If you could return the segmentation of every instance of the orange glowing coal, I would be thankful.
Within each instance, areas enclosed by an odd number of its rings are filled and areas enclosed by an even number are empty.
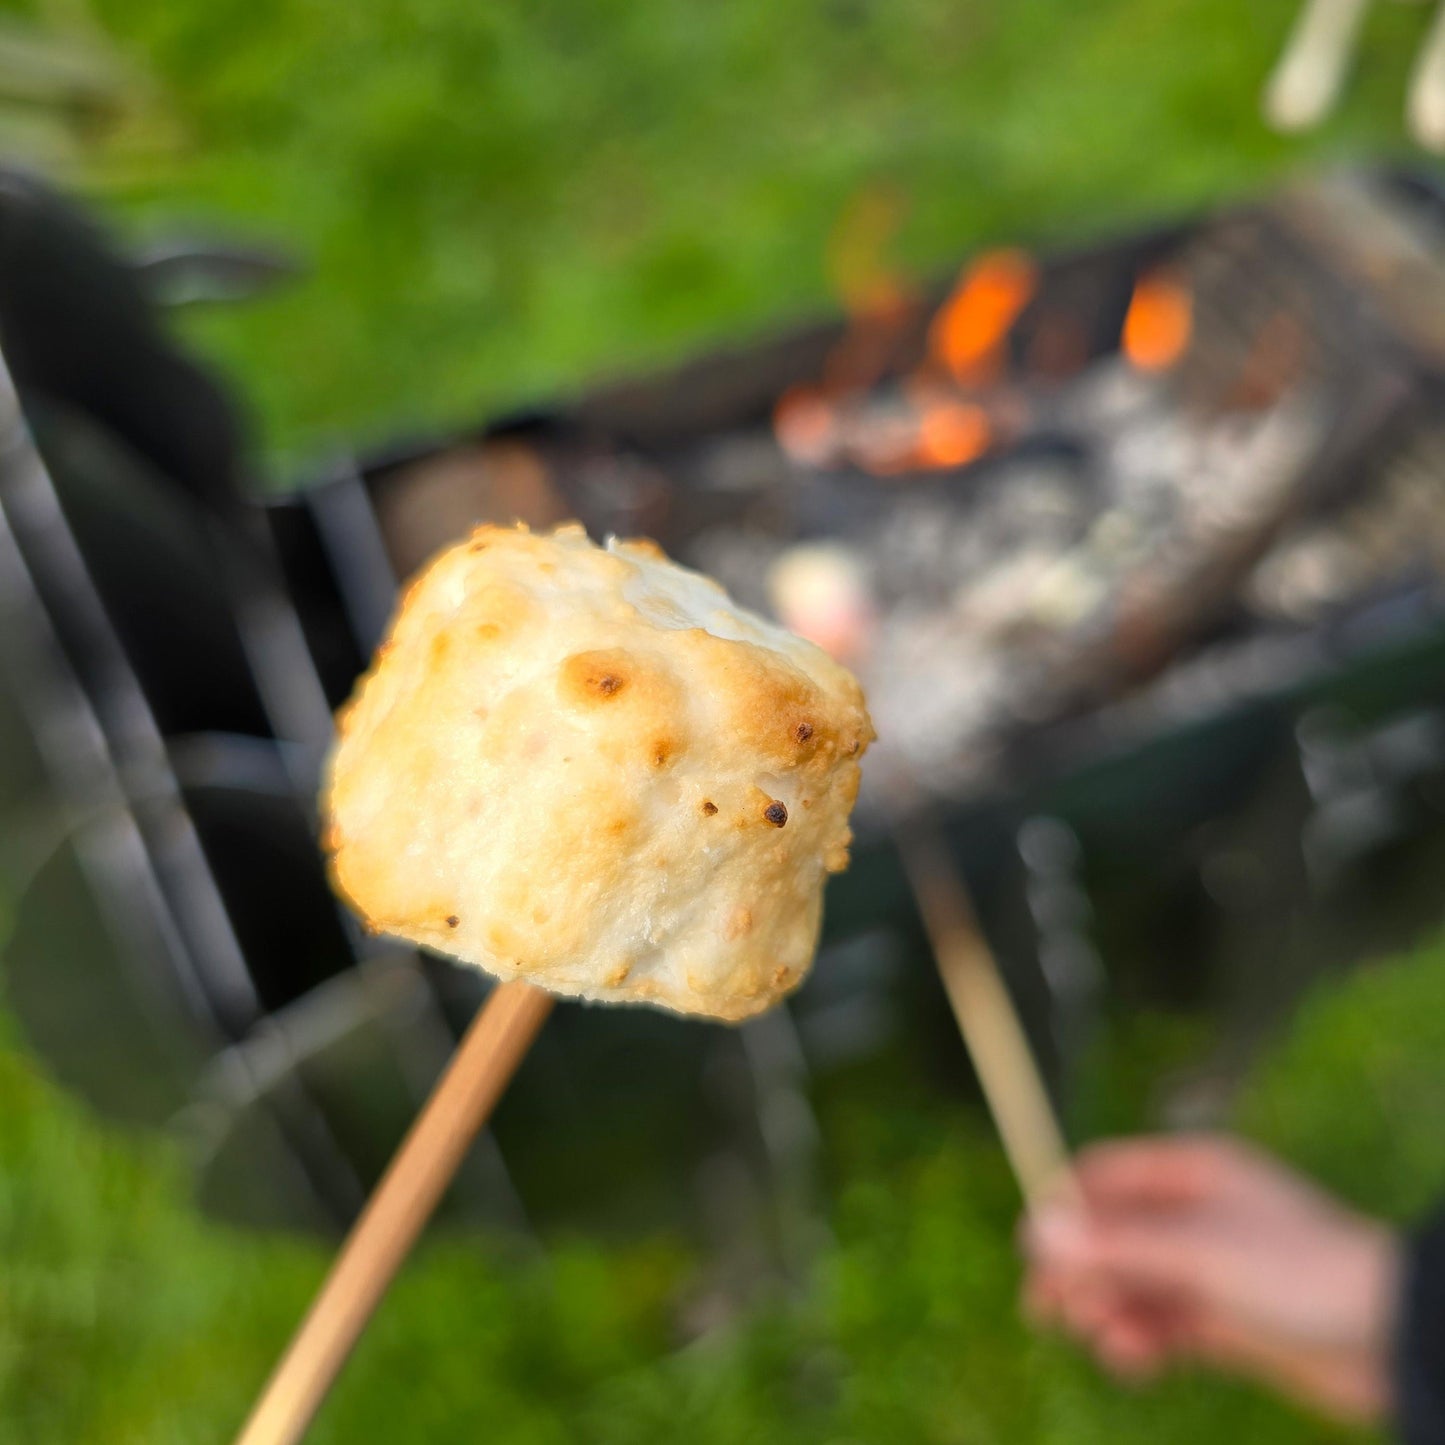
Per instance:
[[[799,385],[785,391],[775,405],[773,416],[775,436],[786,452],[796,460],[808,465],[824,465],[829,461],[835,448],[836,410],[821,388]]]
[[[1120,346],[1131,364],[1142,371],[1163,371],[1174,365],[1186,350],[1192,330],[1192,301],[1189,291],[1177,281],[1162,273],[1155,272],[1140,278],[1136,284],[1124,322]]]
[[[991,429],[986,413],[979,406],[963,403],[941,403],[926,410],[920,418],[916,462],[920,467],[932,469],[962,466],[984,454],[991,443]]]
[[[985,395],[1004,367],[1004,343],[1038,288],[1038,267],[1019,250],[996,250],[977,256],[961,273],[954,289],[929,323],[927,358],[917,363],[918,294],[885,259],[900,217],[902,204],[890,193],[870,190],[850,208],[829,242],[828,271],[847,308],[848,325],[824,362],[818,380],[789,388],[776,402],[773,417],[775,438],[793,460],[810,468],[852,464],[880,478],[964,467],[985,454],[996,441],[1000,415]]]
[[[930,351],[958,380],[968,382],[984,379],[997,362],[998,352],[1019,315],[1035,293],[1038,278],[1035,263],[1019,250],[996,250],[977,257],[963,272],[954,290],[935,317],[930,332]]]
[[[854,426],[847,452],[854,463],[876,477],[889,478],[966,466],[987,452],[994,439],[991,421],[982,406],[941,397],[935,392],[929,397],[914,395],[908,406],[874,418],[865,427]]]

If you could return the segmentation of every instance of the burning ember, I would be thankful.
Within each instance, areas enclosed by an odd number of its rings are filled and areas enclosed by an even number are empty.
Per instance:
[[[944,402],[926,409],[919,419],[919,443],[915,464],[922,468],[949,468],[962,466],[983,455],[990,443],[991,430],[986,413],[979,406],[954,402]]]
[[[887,479],[965,468],[1026,429],[1042,398],[1036,394],[1066,383],[1089,363],[1090,351],[1078,318],[1066,306],[1044,304],[1039,263],[1020,249],[983,252],[966,266],[914,345],[923,344],[923,360],[888,375],[889,356],[905,349],[901,337],[914,323],[916,304],[912,291],[879,269],[857,262],[833,270],[850,315],[849,327],[825,363],[821,382],[790,387],[778,401],[774,415],[775,438],[796,464],[820,470],[852,468]],[[1153,269],[1138,277],[1117,341],[1119,351],[1137,372],[1167,373],[1182,360],[1193,334],[1193,301],[1187,284],[1170,270]],[[1024,314],[1032,315],[1022,377],[1014,375],[1009,344]]]
[[[819,467],[826,465],[835,454],[837,443],[836,407],[820,388],[805,385],[790,388],[780,397],[774,412],[774,427],[778,442],[789,456],[804,466]]]
[[[1164,273],[1154,273],[1142,277],[1135,287],[1122,330],[1121,349],[1128,360],[1141,371],[1164,371],[1177,363],[1188,345],[1192,329],[1192,300],[1188,289]]]
[[[992,380],[1000,368],[1001,351],[1012,327],[1037,290],[1037,269],[1033,260],[1020,250],[1001,250],[983,254],[966,267],[955,288],[935,318],[930,333],[930,352],[960,384],[973,385]]]
[[[974,392],[997,380],[1004,369],[1003,354],[1010,331],[1037,288],[1036,266],[1023,252],[1012,250],[987,253],[968,266],[929,327],[927,357],[913,371],[880,385],[877,367],[858,364],[861,357],[875,363],[910,319],[912,307],[903,289],[875,286],[867,292],[874,309],[853,313],[848,332],[827,363],[823,385],[790,388],[779,400],[774,417],[776,439],[796,462],[817,468],[851,464],[877,477],[962,468],[984,455],[995,442],[997,426]]]

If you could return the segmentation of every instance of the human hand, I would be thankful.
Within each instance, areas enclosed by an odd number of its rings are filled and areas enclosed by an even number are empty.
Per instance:
[[[1262,1153],[1221,1136],[1128,1139],[1096,1145],[1078,1155],[1073,1194],[1040,1207],[1025,1222],[1022,1233],[1028,1268],[1023,1301],[1032,1318],[1059,1323],[1087,1343],[1105,1366],[1123,1377],[1147,1377],[1172,1359],[1197,1358],[1255,1377],[1339,1418],[1376,1420],[1389,1408],[1390,1350],[1400,1274],[1400,1243],[1387,1227],[1351,1211]]]

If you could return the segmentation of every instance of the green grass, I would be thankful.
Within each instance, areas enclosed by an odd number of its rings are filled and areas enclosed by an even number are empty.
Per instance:
[[[653,0],[490,4],[448,0],[93,0],[94,18],[149,82],[143,122],[120,138],[96,137],[69,175],[131,237],[203,226],[292,244],[311,266],[306,279],[262,302],[186,315],[186,334],[232,374],[268,450],[292,459],[340,437],[376,439],[413,425],[459,421],[623,367],[658,361],[828,305],[828,237],[860,191],[881,186],[904,203],[895,264],[930,272],[982,240],[1065,240],[1241,192],[1307,161],[1404,151],[1398,120],[1409,61],[1425,20],[1412,6],[1375,7],[1357,81],[1337,120],[1308,142],[1274,138],[1258,121],[1258,93],[1297,0],[958,0],[749,0],[709,6]],[[1013,1190],[982,1120],[914,1082],[844,1089],[823,1104],[834,1235],[807,1287],[685,1352],[674,1349],[677,1302],[700,1265],[676,1241],[559,1241],[544,1262],[516,1263],[477,1238],[431,1242],[398,1284],[320,1421],[316,1441],[696,1442],[1113,1442],[1321,1441],[1329,1432],[1252,1391],[1199,1375],[1133,1394],[1113,1388],[1068,1346],[1028,1335],[1014,1314]],[[308,1240],[235,1234],[205,1222],[191,1206],[183,1161],[167,1141],[110,1132],[44,1078],[18,1043],[0,1039],[0,1434],[28,1445],[165,1445],[226,1439],[326,1265]],[[1242,1125],[1363,1204],[1401,1217],[1445,1182],[1444,945],[1321,994],[1241,1104]],[[1136,1126],[1160,1061],[1177,1053],[1178,1023],[1153,1019],[1120,1032],[1089,1092],[1091,1129]],[[80,5],[17,4],[65,31]]]
[[[455,0],[210,0],[91,0],[100,23],[151,84],[158,115],[139,150],[98,145],[77,179],[135,233],[206,224],[292,244],[312,269],[307,279],[265,302],[191,317],[186,330],[229,369],[253,405],[267,446],[294,455],[338,438],[378,438],[415,424],[474,419],[507,401],[544,396],[590,376],[670,357],[828,305],[827,239],[853,197],[881,185],[905,206],[894,259],[901,268],[930,272],[984,239],[1064,240],[1242,191],[1307,160],[1404,149],[1399,119],[1406,71],[1425,19],[1411,7],[1379,6],[1368,27],[1360,75],[1336,121],[1309,141],[1279,139],[1260,123],[1258,96],[1297,0],[1008,0],[745,0],[712,7],[666,0],[468,4]]]
[[[1284,1445],[1337,1438],[1337,1434],[1252,1390],[1199,1373],[1135,1392],[1111,1385],[1068,1345],[1029,1334],[1016,1317],[1015,1198],[998,1149],[979,1115],[893,1072],[886,1079],[860,1078],[824,1099],[825,1154],[835,1171],[830,1243],[798,1296],[764,1303],[723,1332],[685,1350],[674,1349],[678,1301],[696,1282],[697,1262],[675,1241],[558,1241],[544,1262],[510,1262],[484,1239],[456,1237],[430,1242],[402,1275],[322,1416],[315,1441],[652,1443],[884,1441],[1143,1445],[1266,1439]],[[0,1052],[0,1410],[8,1438],[37,1445],[176,1445],[227,1438],[324,1269],[324,1249],[308,1240],[240,1234],[203,1221],[190,1206],[182,1162],[168,1142],[105,1130],[8,1039]],[[1293,1035],[1248,1090],[1239,1115],[1247,1131],[1367,1207],[1404,1219],[1445,1183],[1445,1009],[1445,940],[1412,957],[1317,991]],[[1094,1094],[1135,1101],[1110,1117],[1114,1127],[1144,1123],[1140,1084],[1178,1029],[1135,1021],[1107,1055]]]

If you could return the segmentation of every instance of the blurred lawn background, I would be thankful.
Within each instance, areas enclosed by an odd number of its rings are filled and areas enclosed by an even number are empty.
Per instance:
[[[294,455],[336,438],[378,438],[423,422],[472,421],[494,407],[752,332],[828,306],[827,239],[848,205],[867,186],[885,186],[903,205],[897,263],[925,273],[950,266],[980,240],[1070,240],[1244,190],[1313,157],[1399,151],[1405,75],[1426,19],[1416,7],[1382,4],[1369,19],[1361,72],[1335,122],[1307,142],[1277,138],[1259,120],[1259,94],[1297,0],[1008,0],[745,0],[709,7],[658,0],[469,4],[459,0],[207,0],[29,0],[53,30],[93,31],[129,68],[127,122],[95,128],[69,167],[139,237],[198,227],[282,241],[311,269],[307,280],[259,303],[189,317],[194,339],[231,369],[254,408],[266,446]]]
[[[1069,240],[1243,191],[1311,159],[1406,154],[1399,123],[1408,64],[1426,19],[1415,6],[1378,6],[1366,32],[1362,69],[1338,118],[1308,142],[1274,138],[1258,120],[1258,93],[1294,10],[1293,0],[899,0],[685,6],[649,0],[492,5],[443,0],[341,5],[335,0],[35,0],[11,18],[116,54],[129,75],[125,114],[39,153],[132,239],[201,231],[284,242],[310,267],[305,279],[257,303],[186,313],[179,323],[228,373],[253,412],[263,468],[278,474],[334,443],[477,419],[493,408],[763,329],[828,305],[827,239],[853,197],[882,185],[903,202],[899,264],[933,272],[982,240]],[[1069,1347],[1031,1336],[1016,1319],[1012,1187],[984,1119],[897,1072],[853,1079],[820,1101],[834,1186],[833,1239],[806,1288],[679,1352],[675,1321],[698,1267],[680,1241],[563,1240],[545,1261],[516,1261],[479,1239],[433,1240],[398,1284],[316,1429],[319,1441],[875,1442],[1320,1441],[1333,1433],[1252,1391],[1201,1375],[1129,1394],[1103,1381]],[[313,1241],[235,1235],[198,1217],[174,1145],[108,1130],[52,1086],[11,1031],[0,1041],[0,1435],[46,1445],[145,1445],[226,1439],[321,1275],[327,1250]],[[1361,1204],[1403,1219],[1445,1181],[1445,944],[1322,990],[1244,1097],[1240,1124]],[[1147,1125],[1154,1081],[1188,1049],[1190,1028],[1171,1018],[1118,1020],[1076,1107],[1079,1135]]]

